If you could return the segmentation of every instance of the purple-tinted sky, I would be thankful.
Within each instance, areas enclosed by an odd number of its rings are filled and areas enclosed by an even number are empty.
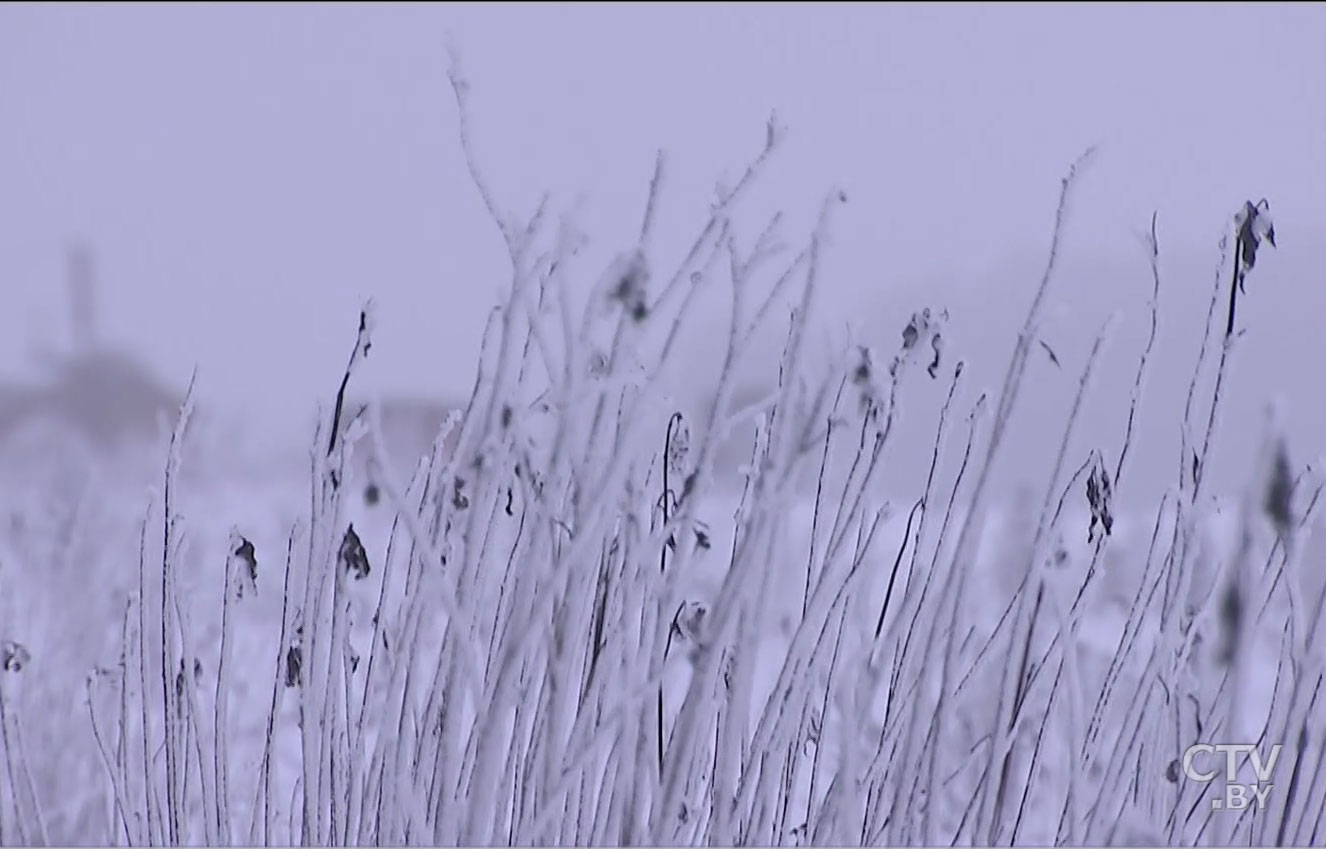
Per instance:
[[[1326,222],[1326,6],[1308,4],[816,5],[375,5],[6,5],[0,8],[0,266],[9,330],[0,336],[0,372],[22,373],[30,344],[64,330],[64,246],[79,237],[97,250],[105,335],[143,354],[168,380],[183,381],[196,361],[205,398],[256,400],[275,433],[305,424],[310,399],[330,393],[351,343],[355,310],[367,295],[377,300],[382,328],[367,380],[386,390],[460,392],[468,387],[484,314],[506,278],[503,250],[460,161],[455,104],[447,85],[448,45],[457,46],[473,88],[473,131],[482,165],[504,207],[526,215],[546,188],[558,209],[575,209],[604,261],[632,240],[656,148],[671,156],[659,246],[675,250],[697,224],[718,177],[732,178],[760,143],[771,107],[790,129],[789,140],[748,209],[747,234],[774,208],[786,209],[789,238],[804,232],[828,186],[847,191],[826,260],[823,321],[880,332],[889,347],[912,308],[941,301],[954,313],[952,347],[974,362],[973,378],[994,387],[1041,265],[1060,176],[1088,144],[1100,146],[1074,207],[1063,285],[1046,330],[1074,374],[1108,309],[1122,310],[1102,389],[1124,399],[1146,331],[1149,281],[1137,235],[1158,208],[1166,251],[1168,346],[1151,391],[1172,396],[1185,389],[1220,230],[1244,198],[1270,198],[1282,247],[1262,260],[1247,307],[1236,428],[1257,424],[1264,399],[1283,394],[1304,455],[1318,451],[1326,419],[1315,370],[1289,360],[1322,361],[1320,254]],[[1035,379],[1059,383],[1022,401],[1065,410],[1076,378],[1048,371]]]

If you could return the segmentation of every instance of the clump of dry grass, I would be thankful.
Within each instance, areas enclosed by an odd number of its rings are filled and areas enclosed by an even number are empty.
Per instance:
[[[1159,842],[1315,839],[1324,793],[1308,733],[1323,672],[1313,637],[1322,611],[1297,592],[1297,539],[1322,487],[1271,433],[1266,482],[1244,501],[1242,543],[1202,596],[1197,499],[1236,334],[1226,332],[1200,450],[1193,439],[1199,377],[1211,358],[1204,340],[1185,413],[1177,486],[1162,504],[1126,615],[1105,663],[1084,653],[1082,636],[1105,597],[1098,570],[1111,546],[1159,314],[1160,243],[1151,221],[1152,333],[1139,359],[1126,429],[1117,443],[1070,457],[1071,438],[1108,334],[1107,322],[1090,352],[1054,453],[1053,473],[1025,532],[1002,554],[1017,591],[995,599],[975,566],[1002,441],[1025,384],[1082,160],[1064,178],[1046,264],[998,394],[969,392],[962,362],[949,360],[941,308],[912,315],[896,347],[850,348],[827,369],[808,366],[806,338],[832,212],[846,198],[831,190],[799,253],[780,261],[781,217],[774,216],[749,246],[739,245],[731,219],[780,146],[784,129],[773,121],[741,182],[718,197],[685,254],[670,265],[650,245],[666,170],[658,159],[637,239],[601,277],[594,301],[576,321],[567,289],[589,273],[543,203],[524,221],[503,217],[473,158],[465,79],[452,76],[470,175],[507,244],[512,282],[486,328],[471,396],[408,481],[397,481],[372,408],[347,410],[345,397],[375,340],[371,310],[365,309],[330,412],[312,441],[308,510],[276,551],[235,528],[214,556],[222,571],[216,628],[189,608],[197,587],[176,492],[188,401],[172,438],[160,493],[145,516],[115,659],[87,680],[92,737],[107,784],[105,842],[140,844],[803,844],[1109,842],[1135,830]],[[1296,742],[1291,773],[1268,811],[1211,816],[1212,787],[1184,781],[1173,766],[1187,745],[1242,733],[1252,716],[1266,741]],[[788,328],[731,515],[715,516],[715,456],[728,428],[736,373],[750,356],[752,335],[789,305]],[[730,291],[730,327],[710,410],[693,420],[666,406],[657,387],[704,287]],[[35,790],[11,681],[41,664],[13,648],[0,675],[2,828],[25,843],[44,839],[43,799]],[[350,515],[354,455],[370,440],[375,485],[394,514],[385,547],[368,543]],[[936,418],[932,445],[891,442],[912,374],[948,384]],[[922,493],[904,512],[881,497],[888,452],[918,450],[933,457]],[[1262,713],[1243,711],[1241,695],[1278,651],[1273,693]],[[769,640],[769,609],[799,593],[786,639]],[[816,478],[804,540],[791,524],[806,469]],[[699,569],[718,575],[711,598],[687,595]],[[1074,564],[1061,539],[1085,534],[1091,556]],[[1241,233],[1234,262],[1238,286],[1253,267]],[[1269,654],[1256,635],[1295,623]],[[1067,525],[1079,502],[1090,516],[1086,528]],[[950,479],[939,473],[950,451],[961,459]],[[1213,291],[1208,338],[1224,282]]]

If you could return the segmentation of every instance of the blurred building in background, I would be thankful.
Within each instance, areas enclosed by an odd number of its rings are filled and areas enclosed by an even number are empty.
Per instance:
[[[67,263],[70,338],[62,346],[53,340],[40,344],[34,352],[34,379],[0,383],[0,473],[12,482],[19,473],[83,466],[95,458],[108,459],[152,445],[176,418],[184,394],[168,386],[129,352],[104,344],[98,332],[95,268],[90,250],[79,245],[70,251]]]
[[[67,259],[67,337],[43,341],[33,353],[33,379],[0,382],[0,487],[32,491],[55,483],[62,489],[85,478],[92,468],[114,468],[114,476],[158,480],[164,469],[166,442],[179,414],[186,387],[171,385],[131,352],[106,342],[100,331],[96,271],[91,251],[81,246],[70,250]],[[282,462],[245,462],[244,436],[232,433],[220,410],[194,409],[186,432],[184,475],[210,478],[220,474],[235,482],[270,475],[307,477],[310,443],[298,441],[280,448]],[[420,460],[427,457],[449,415],[463,411],[464,400],[424,394],[379,397],[378,402],[382,439],[389,455],[385,464],[399,489],[407,485]],[[714,471],[723,484],[739,483],[738,467],[750,461],[756,415],[768,410],[756,402],[767,401],[773,388],[752,382],[739,385],[728,405],[728,415],[745,410],[716,449]],[[363,492],[379,484],[370,458],[375,452],[373,439],[359,440],[352,459],[354,484]],[[701,392],[685,406],[689,422],[702,428],[711,400]],[[348,398],[341,419],[342,436],[363,407],[364,398]],[[460,427],[458,421],[443,445],[444,456],[455,449]],[[661,435],[655,450],[663,451]]]

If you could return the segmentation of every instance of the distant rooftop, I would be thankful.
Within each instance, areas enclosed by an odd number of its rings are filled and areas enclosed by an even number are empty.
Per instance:
[[[111,450],[156,437],[162,417],[173,421],[183,398],[163,384],[144,366],[126,353],[112,350],[91,350],[73,355],[58,364],[48,379],[38,384],[0,384],[0,438],[25,423],[52,417],[75,428],[96,449]]]
[[[99,453],[147,442],[158,435],[162,417],[173,422],[182,400],[182,392],[167,387],[148,367],[126,351],[103,345],[98,338],[93,265],[90,251],[79,246],[70,251],[67,264],[71,338],[65,346],[44,341],[37,352],[37,381],[0,383],[0,444],[20,429],[56,421],[81,435]]]

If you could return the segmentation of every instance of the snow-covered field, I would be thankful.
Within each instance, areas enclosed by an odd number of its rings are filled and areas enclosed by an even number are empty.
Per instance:
[[[916,649],[902,650],[908,631],[894,628],[896,619],[917,613],[909,602],[901,605],[914,541],[903,548],[902,568],[880,639],[874,638],[900,546],[915,536],[908,528],[910,504],[888,504],[872,495],[869,512],[887,508],[869,544],[859,544],[860,569],[849,578],[844,572],[830,579],[846,589],[846,598],[830,600],[831,592],[805,612],[809,569],[824,569],[823,552],[811,557],[811,527],[817,523],[814,495],[803,491],[775,509],[773,526],[764,546],[749,557],[732,557],[733,539],[744,510],[740,491],[731,490],[706,496],[696,513],[709,547],[696,549],[672,597],[683,611],[669,640],[660,680],[666,726],[674,727],[702,656],[696,652],[702,624],[737,593],[751,602],[740,607],[749,622],[731,622],[724,645],[750,663],[747,668],[730,662],[719,670],[726,691],[744,692],[745,710],[733,712],[719,695],[700,703],[720,723],[708,732],[723,734],[726,722],[737,722],[738,748],[730,752],[747,770],[778,751],[798,753],[778,768],[792,772],[766,775],[757,782],[732,781],[751,797],[739,797],[734,811],[748,810],[743,828],[763,827],[757,842],[826,842],[825,833],[807,835],[805,823],[816,823],[842,841],[841,821],[864,824],[842,808],[842,769],[856,768],[898,794],[891,801],[872,792],[857,799],[878,831],[861,839],[919,839],[923,826],[945,835],[964,827],[977,784],[970,772],[989,760],[981,748],[999,710],[998,692],[1009,646],[996,641],[988,658],[980,652],[1017,592],[1025,564],[1018,556],[1030,505],[1002,504],[990,508],[974,554],[959,567],[967,573],[964,599],[952,625],[926,622],[923,608]],[[132,601],[138,589],[140,544],[147,554],[144,570],[149,598],[160,599],[162,525],[158,506],[148,513],[149,497],[160,492],[142,481],[126,483],[105,476],[84,481],[81,498],[71,499],[70,481],[63,478],[48,480],[46,491],[30,488],[8,493],[3,571],[6,637],[23,644],[23,670],[6,675],[6,722],[14,723],[5,741],[12,771],[17,758],[26,762],[4,782],[13,795],[5,799],[5,842],[31,841],[34,834],[16,829],[39,807],[47,838],[64,843],[124,841],[125,832],[107,762],[115,763],[132,829],[145,829],[150,818],[166,821],[168,773],[161,748],[152,756],[157,798],[153,816],[141,798],[143,769],[136,740],[144,708],[150,717],[152,745],[162,747],[160,676],[158,646],[147,645],[148,670],[143,676],[135,671],[137,613]],[[292,529],[299,528],[293,559],[297,573],[302,560],[306,564],[311,482],[275,475],[267,480],[215,476],[181,482],[174,495],[182,547],[171,559],[183,640],[172,647],[173,656],[198,658],[190,716],[178,750],[196,772],[180,779],[181,841],[219,840],[217,820],[206,826],[205,799],[215,806],[217,779],[214,748],[220,740],[228,769],[230,842],[299,842],[300,796],[309,739],[301,728],[301,700],[316,704],[300,685],[285,686],[291,634],[282,639],[284,564]],[[617,787],[648,766],[648,759],[621,766],[625,739],[611,730],[617,722],[643,736],[636,759],[653,750],[650,736],[658,690],[644,670],[628,668],[627,661],[646,662],[652,650],[643,630],[608,637],[626,642],[601,696],[620,696],[619,709],[632,715],[612,714],[610,697],[582,704],[573,699],[561,702],[566,712],[561,715],[544,699],[554,682],[587,685],[583,659],[560,653],[555,641],[572,636],[542,633],[513,656],[524,657],[515,690],[507,695],[507,715],[496,727],[499,734],[512,735],[525,712],[539,709],[541,721],[570,723],[581,731],[584,749],[571,744],[577,737],[549,736],[543,746],[566,740],[564,770],[584,760],[598,765],[575,784],[575,797],[564,815],[548,815],[548,807],[532,805],[523,824],[548,842],[587,839],[585,829],[626,842],[628,831],[605,833],[599,817],[621,829],[652,827],[645,821],[621,820],[612,780],[597,788],[585,780],[615,770]],[[1096,582],[1088,593],[1072,656],[1084,699],[1076,707],[1089,713],[1117,647],[1142,577],[1154,515],[1124,513],[1118,516],[1100,569],[1108,579]],[[346,481],[342,508],[326,533],[339,542],[346,528],[353,526],[372,567],[366,580],[340,580],[351,625],[348,629],[349,685],[331,699],[346,713],[325,715],[313,727],[352,728],[338,723],[358,715],[374,639],[373,621],[393,535],[393,514],[388,502],[366,503],[352,481]],[[446,665],[438,654],[445,618],[442,605],[424,600],[420,652],[414,668],[420,679],[398,695],[414,706],[402,714],[389,713],[394,685],[379,683],[373,692],[383,700],[376,709],[368,700],[362,751],[355,762],[372,774],[373,754],[394,751],[387,745],[394,734],[427,739],[418,711],[439,709],[428,697],[434,671],[443,671],[441,694],[453,696],[462,690],[463,664]],[[1020,721],[1010,751],[1029,757],[1023,750],[1034,739],[1039,758],[1036,792],[1024,803],[1031,816],[1017,818],[1017,834],[1000,831],[997,841],[1054,842],[1063,791],[1082,762],[1069,751],[1064,706],[1032,708]],[[922,765],[892,776],[876,759],[860,761],[861,754],[878,750],[892,757],[918,757],[918,751],[898,753],[898,742],[908,740],[908,724],[933,716],[942,675],[920,675],[921,690],[900,701],[908,721],[883,727],[888,706],[886,692],[890,675],[909,674],[900,657],[912,658],[920,650],[922,664],[942,663],[950,648],[953,669],[947,673],[950,689],[970,673],[972,678],[951,695],[937,757],[947,776],[927,775]],[[1118,794],[1101,788],[1129,786],[1101,772],[1111,767],[1110,751],[1137,733],[1125,725],[1135,720],[1132,710],[1113,703],[1104,715],[1102,735],[1112,743],[1094,751],[1075,789],[1085,797],[1118,807],[1125,812],[1101,811],[1099,818],[1083,813],[1078,839],[1110,838],[1116,819],[1157,840],[1165,835],[1164,820],[1148,820]],[[1063,553],[1046,581],[1047,598],[1035,618],[1046,631],[1036,636],[1033,663],[1049,644],[1046,635],[1055,632],[1086,572],[1094,547],[1085,542],[1089,516],[1085,503],[1067,508],[1054,533],[1063,540]],[[221,602],[233,530],[252,542],[258,566],[257,594],[232,599],[234,618],[228,666],[226,735],[214,737],[215,698],[222,637]],[[453,811],[430,817],[423,798],[409,802],[393,797],[399,839],[417,840],[415,829],[427,824],[431,840],[467,826]],[[677,839],[699,840],[717,815],[706,800],[706,770],[686,776]],[[1202,517],[1199,535],[1210,562],[1233,551],[1238,526],[1228,510]],[[1139,623],[1143,635],[1125,650],[1125,683],[1118,688],[1131,692],[1158,634],[1154,606]],[[1245,692],[1269,694],[1275,682],[1274,661],[1280,650],[1274,638],[1259,640],[1257,654],[1265,662],[1241,683]],[[418,586],[400,596],[387,593],[384,618],[400,616],[383,632],[404,639],[409,595],[425,592]],[[515,545],[515,519],[495,504],[493,532],[484,542],[489,551]],[[749,564],[750,574],[744,585],[724,596],[723,582],[733,559]],[[410,758],[397,780],[421,793],[439,793],[415,772],[419,763]],[[541,578],[539,592],[554,592],[560,580],[565,591],[594,584],[568,574],[559,579]],[[350,817],[364,828],[357,839],[366,842],[386,841],[367,826],[371,815],[359,809]],[[124,632],[129,635],[129,687],[123,703],[120,680]],[[269,771],[262,767],[272,695],[276,695]],[[926,792],[943,793],[933,810],[936,821],[928,825],[915,803],[926,804]],[[393,562],[398,571],[405,567],[402,549],[409,532],[397,526]],[[932,573],[925,565],[936,530],[931,526],[922,545],[917,577]],[[509,768],[518,748],[505,743],[497,748],[498,770]],[[472,765],[474,752],[464,749],[463,735],[452,740],[451,756]],[[825,546],[824,523],[833,521],[831,506],[821,504],[816,548]],[[359,799],[364,790],[335,784],[321,792]],[[1211,586],[1211,574],[1198,574],[1192,597],[1199,600]],[[569,605],[565,611],[582,625],[591,618],[586,606]],[[537,791],[550,792],[557,771],[542,779],[527,777]],[[695,743],[700,760],[721,758],[711,743]],[[888,807],[910,820],[901,832],[883,813]],[[1161,784],[1151,781],[1152,802],[1172,803]],[[536,723],[522,727],[536,739],[555,732]],[[145,706],[135,705],[140,677],[151,693]],[[625,610],[617,610],[618,627],[643,620]],[[572,569],[598,570],[599,559],[566,563]],[[272,809],[254,819],[254,802],[269,798]],[[1138,752],[1138,763],[1162,763],[1170,758]],[[641,596],[623,596],[622,603],[645,603],[658,584]],[[206,765],[212,788],[200,784],[199,760]],[[624,698],[643,681],[649,697]],[[95,735],[86,694],[90,691],[98,719]],[[536,764],[540,747],[530,744],[523,757]],[[475,719],[473,703],[460,712],[466,726]],[[790,683],[799,690],[803,700],[779,692]],[[590,709],[597,713],[583,728],[574,724]],[[493,592],[491,583],[475,581],[475,592]],[[1043,749],[1033,732],[1041,722],[1046,739]],[[387,664],[395,655],[384,649],[374,661]],[[485,565],[503,564],[503,557],[484,554]],[[710,762],[714,768],[738,769],[717,759]],[[812,792],[822,809],[806,808]],[[657,564],[660,548],[642,559]],[[339,822],[337,812],[328,807],[329,822]],[[291,589],[291,605],[301,601],[296,590]],[[924,722],[909,733],[924,735]],[[843,755],[858,746],[855,760]],[[630,574],[628,554],[621,574]],[[529,664],[547,663],[544,673]],[[495,657],[479,645],[479,656]],[[613,741],[590,745],[598,736]],[[335,764],[329,776],[348,767]],[[148,610],[148,631],[156,611]],[[126,612],[130,615],[128,631],[123,631]]]

